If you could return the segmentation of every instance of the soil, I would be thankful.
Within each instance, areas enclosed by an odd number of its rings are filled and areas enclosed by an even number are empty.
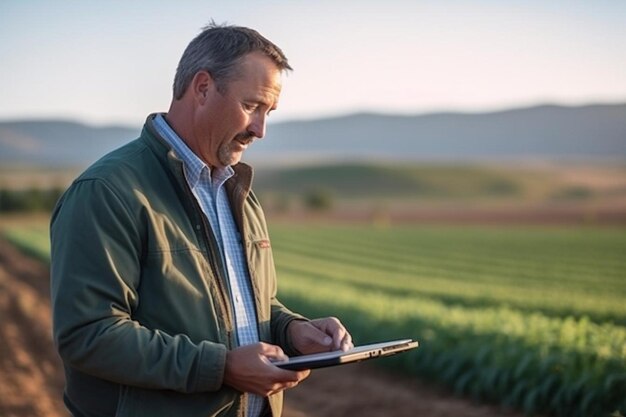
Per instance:
[[[4,241],[0,240],[0,417],[50,417],[67,416],[62,402],[63,378],[61,363],[54,351],[51,336],[51,325],[48,269],[40,263],[23,255]]]
[[[421,207],[414,205],[383,209],[368,206],[364,204],[360,207],[351,206],[345,207],[337,207],[331,210],[318,212],[301,210],[284,213],[268,212],[273,222],[298,223],[310,223],[314,222],[325,223],[331,222],[339,224],[373,224],[381,226],[412,224],[479,225],[533,225],[575,225],[598,226],[626,226],[626,201],[619,200],[608,204],[580,204],[566,203],[547,206],[528,206],[511,204],[502,206],[476,207],[469,205],[465,207],[459,205],[425,206]]]
[[[68,416],[62,402],[63,378],[62,365],[54,350],[51,338],[51,326],[48,271],[46,266],[24,255],[4,241],[0,239],[0,417],[53,417]],[[406,376],[399,376],[374,367],[370,364],[361,363],[313,371],[311,376],[297,387],[287,392],[284,417],[383,416],[462,417],[522,417],[521,413],[505,410],[498,407],[476,404],[466,399],[456,397],[442,389]]]
[[[492,405],[481,405],[464,398],[456,397],[446,390],[403,375],[397,375],[376,367],[371,364],[358,363],[343,366],[316,370],[312,372],[311,376],[295,388],[286,393],[284,417],[344,417],[349,416],[384,417],[523,417],[522,413]]]

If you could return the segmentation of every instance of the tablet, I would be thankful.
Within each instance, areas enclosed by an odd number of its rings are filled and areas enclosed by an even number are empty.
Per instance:
[[[353,348],[347,351],[334,351],[291,357],[288,360],[273,362],[274,365],[284,369],[295,370],[313,369],[352,363],[370,359],[388,356],[413,349],[418,347],[418,342],[411,339],[404,339],[386,342],[364,345]]]

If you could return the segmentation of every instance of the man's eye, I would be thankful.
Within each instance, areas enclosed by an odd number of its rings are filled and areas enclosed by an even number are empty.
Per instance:
[[[258,106],[257,105],[249,104],[244,103],[243,106],[244,110],[250,112],[252,112],[256,110]]]

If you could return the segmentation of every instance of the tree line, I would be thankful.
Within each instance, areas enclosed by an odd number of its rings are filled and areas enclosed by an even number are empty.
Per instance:
[[[61,187],[46,189],[37,188],[36,187],[24,189],[12,189],[0,188],[0,213],[11,213],[26,212],[30,213],[37,212],[50,212],[54,207],[56,203],[65,190]]]

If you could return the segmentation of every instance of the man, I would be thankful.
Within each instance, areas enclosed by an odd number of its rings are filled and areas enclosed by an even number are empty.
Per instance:
[[[292,372],[273,366],[271,361],[297,354],[351,348],[351,336],[335,317],[310,321],[290,311],[276,299],[276,279],[267,227],[259,203],[250,189],[252,169],[239,161],[246,148],[256,139],[264,136],[267,115],[278,106],[282,73],[291,69],[281,50],[254,30],[240,27],[211,25],[190,43],[179,62],[174,84],[174,96],[168,114],[150,114],[138,139],[102,158],[77,178],[56,206],[51,223],[52,258],[51,269],[54,337],[66,372],[65,404],[74,416],[203,416],[280,416],[282,409],[282,391],[299,384],[311,371]]]

